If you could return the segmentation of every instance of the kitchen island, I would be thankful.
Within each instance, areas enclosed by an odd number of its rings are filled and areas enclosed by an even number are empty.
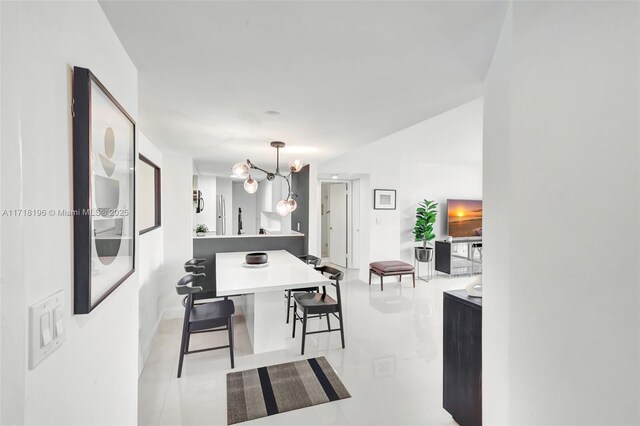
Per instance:
[[[216,294],[216,274],[214,258],[217,253],[261,251],[280,250],[285,250],[295,256],[306,255],[305,241],[304,234],[294,231],[260,234],[222,235],[211,234],[201,237],[193,236],[193,257],[198,258],[205,259],[205,267],[206,279],[203,287],[205,292],[199,294],[199,298],[211,297]]]

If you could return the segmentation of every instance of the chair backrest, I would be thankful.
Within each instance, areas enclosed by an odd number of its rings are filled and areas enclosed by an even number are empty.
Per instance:
[[[205,269],[205,259],[194,258],[189,260],[184,264],[184,266],[185,272],[190,273],[203,273]]]
[[[344,276],[344,272],[336,268],[330,266],[324,265],[325,266],[316,267],[315,269],[325,275],[329,275],[329,279],[337,281],[341,281],[342,280]]]
[[[344,272],[332,267],[325,265],[314,268],[320,272],[324,275],[328,275],[329,279],[335,281],[330,284],[336,288],[336,292],[337,300],[338,304],[341,304],[340,282],[344,277]],[[326,294],[326,289],[323,285],[323,294]]]
[[[320,265],[321,259],[315,256],[309,254],[305,254],[307,255],[298,256],[299,259],[306,263],[310,265],[316,266]]]
[[[176,291],[178,295],[191,295],[203,291],[203,288],[199,286],[194,286],[191,284],[197,280],[197,279],[205,277],[205,274],[189,274],[184,276],[180,279],[176,285]]]

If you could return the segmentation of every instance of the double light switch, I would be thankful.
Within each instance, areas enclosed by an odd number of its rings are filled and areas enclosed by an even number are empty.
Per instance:
[[[29,308],[30,326],[30,349],[29,364],[30,370],[34,368],[44,359],[56,350],[65,341],[64,293],[60,291],[33,305]]]

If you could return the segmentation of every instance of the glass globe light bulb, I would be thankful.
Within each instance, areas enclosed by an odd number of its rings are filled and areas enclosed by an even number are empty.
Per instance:
[[[242,178],[246,178],[248,176],[249,172],[249,165],[245,162],[240,162],[235,164],[234,164],[232,168],[232,175],[236,177]]]
[[[286,216],[289,212],[289,203],[285,200],[280,200],[277,204],[276,208],[276,212],[281,216]]]
[[[252,194],[256,192],[258,188],[258,182],[253,178],[249,175],[247,179],[245,180],[244,184],[244,188],[248,193]]]
[[[303,162],[299,159],[295,159],[289,163],[289,167],[292,172],[299,172],[303,167]]]
[[[286,203],[288,203],[288,207],[290,212],[293,212],[297,207],[297,202],[292,198]]]

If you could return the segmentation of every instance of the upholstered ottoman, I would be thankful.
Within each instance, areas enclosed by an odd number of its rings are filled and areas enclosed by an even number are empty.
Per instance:
[[[413,287],[415,287],[415,276],[414,267],[410,264],[397,260],[395,261],[382,261],[370,263],[369,278],[369,285],[371,285],[371,281],[372,273],[380,277],[381,291],[383,291],[383,277],[388,276],[399,276],[400,283],[403,275],[412,275],[413,281]]]

